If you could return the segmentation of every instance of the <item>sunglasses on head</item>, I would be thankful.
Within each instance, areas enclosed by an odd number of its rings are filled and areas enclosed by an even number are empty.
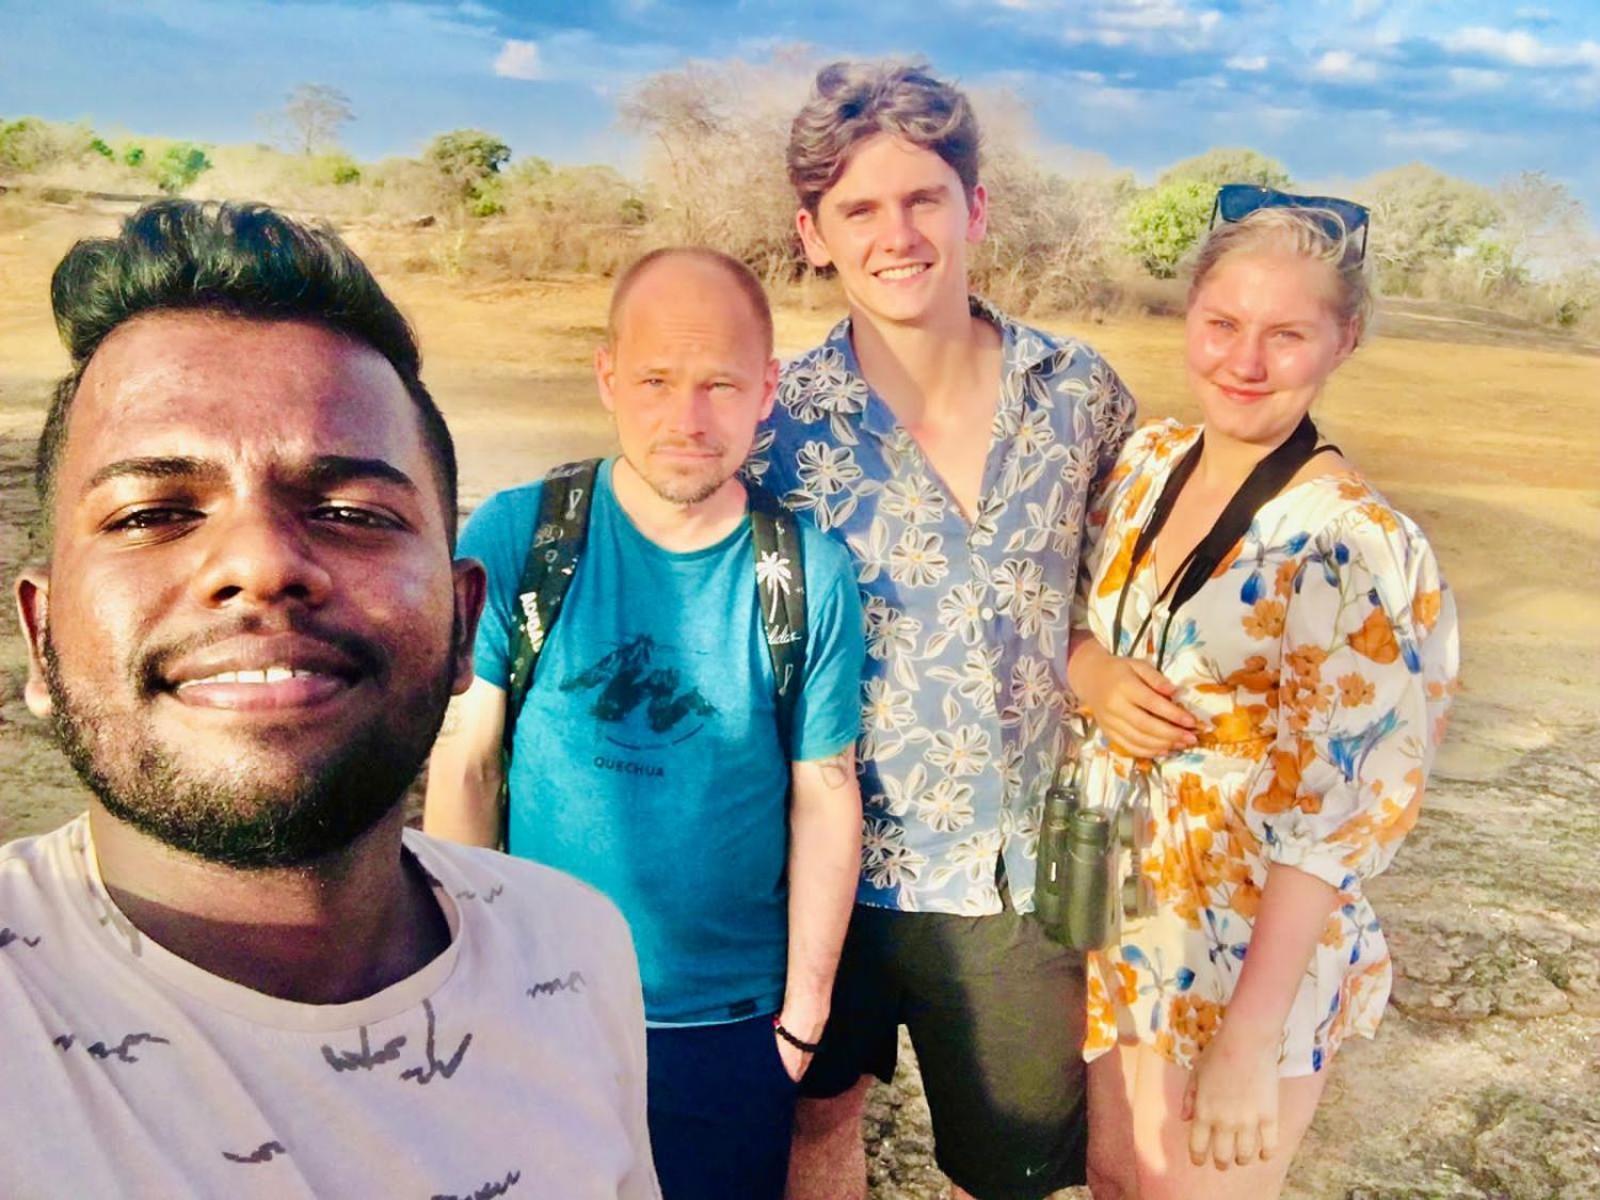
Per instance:
[[[1219,218],[1226,223],[1238,222],[1257,210],[1268,208],[1285,208],[1306,210],[1328,236],[1336,241],[1342,237],[1352,242],[1358,230],[1361,235],[1356,262],[1364,261],[1369,225],[1369,211],[1366,207],[1341,198],[1297,195],[1257,185],[1243,184],[1224,184],[1217,192],[1209,227],[1214,228]]]

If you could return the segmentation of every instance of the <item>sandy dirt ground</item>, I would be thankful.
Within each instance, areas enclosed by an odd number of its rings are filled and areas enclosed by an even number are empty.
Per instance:
[[[1600,357],[1459,331],[1455,322],[1403,319],[1361,351],[1334,379],[1317,413],[1324,432],[1433,537],[1463,614],[1464,688],[1420,826],[1371,892],[1394,946],[1400,972],[1390,1013],[1378,1038],[1341,1051],[1329,1092],[1292,1174],[1289,1195],[1300,1200],[1598,1197],[1600,1186],[1600,746]],[[446,278],[388,272],[402,233],[348,230],[418,327],[427,357],[426,375],[454,430],[462,459],[463,509],[564,459],[605,450],[611,433],[593,392],[588,361],[604,320],[605,285],[591,280],[553,280],[484,287]],[[30,553],[31,454],[50,384],[65,365],[46,305],[49,270],[74,238],[112,229],[112,213],[26,208],[0,202],[0,566],[8,581]],[[23,649],[9,622],[0,636],[0,841],[50,828],[83,806],[83,795],[43,729],[22,706]],[[1090,340],[1125,377],[1148,416],[1193,417],[1181,370],[1181,325],[1173,319],[1111,318],[1102,323],[1044,322]],[[875,1199],[941,1196],[925,1111],[914,1077],[908,1071],[874,1097],[869,1119]],[[788,354],[817,342],[838,314],[827,304],[779,312],[779,349]]]

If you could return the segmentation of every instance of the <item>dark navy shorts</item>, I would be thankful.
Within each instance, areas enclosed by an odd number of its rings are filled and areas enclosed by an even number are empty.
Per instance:
[[[715,1025],[647,1028],[648,1118],[654,1159],[664,1200],[781,1200],[785,1187],[797,1089],[780,1056],[770,1014],[746,1020]]]

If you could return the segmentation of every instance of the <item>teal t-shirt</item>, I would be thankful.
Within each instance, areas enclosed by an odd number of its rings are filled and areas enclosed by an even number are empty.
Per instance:
[[[684,554],[667,551],[641,534],[613,498],[610,460],[599,471],[585,550],[554,629],[548,634],[514,737],[510,777],[509,851],[572,873],[610,896],[630,922],[640,961],[647,1019],[663,1025],[718,1022],[774,1011],[781,1005],[786,963],[789,768],[777,734],[772,666],[757,605],[753,540],[748,518],[716,545]],[[800,761],[832,757],[854,742],[859,726],[865,624],[848,552],[801,521],[808,626],[804,685],[795,708],[790,755]],[[503,689],[508,685],[517,590],[536,523],[541,483],[497,493],[474,514],[461,534],[459,554],[484,562],[490,585],[474,653],[476,675]]]

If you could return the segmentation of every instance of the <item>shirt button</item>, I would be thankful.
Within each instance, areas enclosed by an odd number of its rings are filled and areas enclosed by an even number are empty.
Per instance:
[[[990,621],[994,619],[995,615],[995,611],[991,606],[986,606],[981,609],[980,614],[985,621]]]

